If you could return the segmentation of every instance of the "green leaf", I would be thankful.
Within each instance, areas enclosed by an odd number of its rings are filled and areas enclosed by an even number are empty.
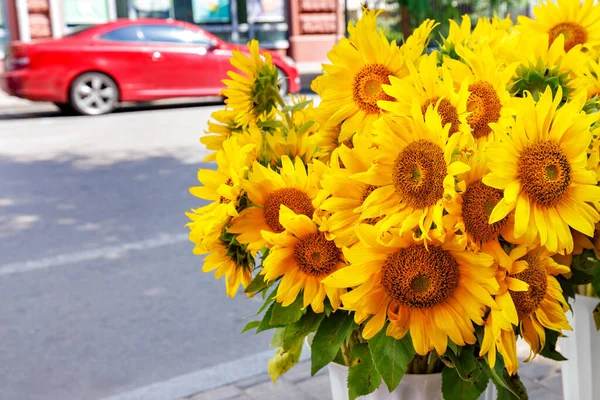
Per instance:
[[[269,287],[273,282],[269,283],[264,280],[264,275],[258,274],[258,275],[254,277],[250,284],[246,287],[245,292],[246,293],[256,293],[261,291]]]
[[[497,400],[528,400],[528,396],[527,391],[518,374],[511,376],[508,375],[507,371],[504,371],[504,378],[508,385],[512,390],[498,389],[498,395]]]
[[[382,329],[379,333],[368,341],[369,346],[375,366],[386,384],[391,393],[398,385],[401,379],[406,372],[408,366],[416,354],[409,334],[405,335],[402,339],[397,340],[386,334],[386,329]]]
[[[593,275],[593,277],[591,283],[596,295],[600,297],[600,261],[597,261],[595,266],[593,270],[592,269]]]
[[[452,340],[448,339],[448,347],[454,354],[459,355],[461,351],[461,347],[455,344]]]
[[[256,333],[283,326],[279,325],[271,324],[271,319],[274,306],[277,303],[273,303],[267,310],[256,331]]]
[[[360,396],[370,394],[381,385],[381,377],[374,365],[368,345],[369,344],[364,343],[353,345],[351,353],[351,365],[349,369],[348,379],[349,399],[353,400]]]
[[[258,123],[261,128],[266,128],[277,129],[284,128],[283,122],[274,120],[270,120],[268,121],[261,121]]]
[[[476,400],[485,390],[489,381],[489,377],[480,365],[475,364],[474,367],[469,376],[469,380],[463,380],[458,373],[458,369],[454,368],[444,368],[442,372],[442,392],[445,400]],[[461,353],[471,353],[471,351],[464,351]]]
[[[282,108],[282,113],[286,113],[291,111],[292,113],[295,112],[299,111],[307,107],[312,101],[313,100],[308,100],[297,104],[291,105],[286,106]]]
[[[316,333],[312,343],[311,352],[311,375],[315,374],[322,368],[328,364],[333,360],[340,349],[342,343],[350,332],[357,327],[353,319],[352,315],[342,311],[338,311],[333,313],[327,318],[322,321]]]
[[[308,130],[314,123],[314,121],[308,121],[297,129],[297,134],[301,134]]]
[[[274,356],[268,363],[268,371],[274,384],[281,375],[282,375],[288,371],[299,361],[302,349],[302,342],[300,342],[290,349],[285,349],[281,347],[277,348]]]
[[[243,333],[250,330],[258,328],[261,322],[261,321],[256,320],[258,321],[251,321],[245,325],[246,326],[242,329],[241,333]]]
[[[588,258],[589,252],[586,251],[580,255],[573,257],[571,268],[571,272],[572,274],[568,281],[569,283],[577,285],[581,285],[591,283],[595,276],[595,271],[597,268],[597,261],[589,256]]]
[[[488,364],[486,359],[478,359],[477,362],[490,378],[494,383],[499,393],[508,391],[518,399],[519,398],[517,394],[509,385],[504,376],[505,371],[505,367],[504,362],[501,355],[498,354],[495,365],[493,369]]]
[[[291,348],[299,342],[302,343],[307,335],[311,332],[316,331],[325,316],[324,313],[316,313],[309,309],[302,317],[300,320],[293,324],[287,326],[283,334],[281,345],[284,349]]]
[[[286,325],[291,324],[297,322],[301,318],[305,311],[303,309],[303,296],[298,295],[293,303],[286,307],[285,307],[280,303],[276,302],[273,304],[273,308],[271,317],[270,322],[271,325]]]
[[[275,292],[277,289],[275,288],[266,298],[266,299],[263,304],[257,312],[257,313],[252,316],[256,316],[260,314],[269,306],[275,301]]]
[[[276,328],[270,343],[270,346],[275,347],[282,347],[283,337],[285,329],[285,327],[279,327],[281,328]]]
[[[336,355],[333,361],[332,362],[342,365],[345,365],[345,361],[341,350],[341,348]]]
[[[596,328],[596,329],[600,331],[600,302],[595,308],[593,311],[593,317],[595,322]],[[599,293],[598,291],[597,293]]]
[[[540,353],[541,356],[554,360],[559,361],[565,361],[567,360],[561,353],[556,350],[556,343],[559,337],[559,333],[553,330],[545,329],[546,338],[546,342],[544,347]]]
[[[446,352],[443,356],[450,359],[453,366],[457,374],[462,380],[467,381],[472,380],[471,376],[477,365],[475,357],[472,348],[468,348],[461,352],[459,356],[451,352]]]

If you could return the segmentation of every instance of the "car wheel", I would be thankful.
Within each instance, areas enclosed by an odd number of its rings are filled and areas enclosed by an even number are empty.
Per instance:
[[[279,68],[277,68],[278,76],[278,80],[279,92],[282,97],[290,95],[289,94],[289,79],[285,73],[284,71]]]
[[[100,115],[112,112],[116,107],[119,97],[119,92],[118,87],[113,79],[103,73],[93,72],[89,72],[81,75],[74,80],[70,92],[70,103],[75,111],[83,115]]]
[[[57,108],[59,109],[62,114],[68,115],[72,115],[74,112],[73,108],[70,104],[58,103],[54,103]]]

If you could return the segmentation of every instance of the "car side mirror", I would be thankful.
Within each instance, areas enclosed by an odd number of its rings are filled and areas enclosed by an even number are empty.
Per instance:
[[[219,43],[216,39],[212,39],[210,44],[209,49],[210,50],[218,49],[219,47]]]

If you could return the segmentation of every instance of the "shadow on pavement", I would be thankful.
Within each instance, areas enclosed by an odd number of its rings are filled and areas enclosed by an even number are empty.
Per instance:
[[[119,162],[106,166],[80,168],[81,157],[62,153],[50,160],[18,161],[0,156],[0,178],[3,188],[0,197],[0,264],[31,258],[39,258],[74,250],[73,245],[77,243],[76,249],[92,248],[136,240],[140,238],[161,234],[186,233],[184,212],[203,205],[203,201],[189,194],[188,187],[197,185],[196,172],[198,168],[215,168],[213,163],[186,164],[173,157],[152,157]]]
[[[0,312],[0,399],[52,400],[99,399],[264,351],[268,348],[269,335],[238,334],[247,322],[244,318],[256,311],[258,303],[247,301],[242,294],[235,299],[225,299],[223,281],[215,281],[213,274],[201,274],[202,258],[192,254],[193,243],[188,243],[185,211],[203,205],[202,201],[189,194],[188,187],[197,185],[196,168],[214,168],[214,164],[186,164],[173,157],[154,157],[87,169],[79,169],[80,158],[64,154],[50,160],[23,162],[0,156],[0,265],[11,263],[23,264],[48,257],[67,263],[68,255],[157,238],[184,236],[169,246],[116,250],[97,258],[1,277],[2,305]]]

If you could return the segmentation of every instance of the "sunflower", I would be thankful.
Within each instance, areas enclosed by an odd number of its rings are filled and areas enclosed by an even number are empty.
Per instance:
[[[433,224],[441,228],[444,202],[455,194],[455,175],[465,172],[469,169],[468,165],[458,160],[459,150],[465,146],[470,137],[459,132],[449,137],[450,123],[443,127],[438,111],[440,104],[429,106],[424,117],[419,102],[415,99],[412,110],[412,118],[392,118],[385,116],[377,123],[374,134],[374,142],[379,154],[368,171],[354,175],[354,179],[377,188],[365,199],[360,209],[363,219],[385,217],[380,226],[382,232],[389,227],[400,227],[401,234],[418,226],[422,235],[429,237],[428,233]]]
[[[456,53],[456,46],[464,46],[472,50],[478,50],[485,46],[489,46],[495,51],[502,43],[505,38],[509,36],[509,30],[512,26],[512,21],[508,15],[505,19],[500,19],[496,16],[492,18],[483,17],[479,19],[474,29],[471,29],[471,17],[466,14],[462,16],[462,20],[460,26],[455,20],[449,20],[449,32],[447,37],[443,38],[440,48],[439,58],[448,57],[459,61],[461,56]]]
[[[567,51],[577,45],[581,45],[595,50],[600,44],[600,5],[594,4],[594,0],[558,0],[557,3],[548,0],[543,3],[534,7],[534,11],[535,21],[525,16],[519,16],[518,21],[524,31],[534,31],[532,36],[538,33],[548,33],[548,47],[560,36],[564,36],[564,49]]]
[[[485,322],[483,341],[481,345],[480,356],[488,355],[489,366],[494,367],[498,352],[503,356],[506,368],[510,375],[514,375],[518,368],[518,362],[515,345],[516,341],[515,330],[519,323],[518,313],[510,293],[525,292],[529,289],[529,284],[516,276],[527,268],[525,261],[520,260],[527,252],[527,248],[523,246],[518,246],[507,255],[501,247],[495,247],[489,254],[493,256],[498,266],[496,277],[500,287],[494,298],[499,308],[490,310]]]
[[[459,182],[457,186],[459,194],[446,204],[446,213],[443,218],[445,227],[456,234],[460,241],[467,248],[475,252],[482,251],[492,254],[498,251],[502,251],[499,240],[501,236],[512,242],[512,231],[514,224],[514,216],[510,214],[493,224],[487,223],[493,209],[502,198],[504,194],[501,190],[485,185],[481,179],[489,172],[484,152],[476,150],[468,158],[470,170],[456,177]]]
[[[230,218],[238,215],[237,209],[242,192],[242,182],[252,161],[253,144],[240,145],[237,135],[223,141],[223,148],[216,155],[218,170],[202,169],[198,170],[198,179],[203,185],[190,188],[190,193],[200,199],[211,201],[208,205],[192,210],[186,214],[191,221],[187,225],[190,229],[190,240],[196,244],[195,254],[203,254],[211,251],[212,246],[218,239],[224,226],[228,223]]]
[[[378,241],[379,233],[375,227],[364,224],[358,228],[361,247],[345,248],[344,253],[350,265],[334,273],[322,281],[325,285],[342,288],[356,287],[349,292],[341,296],[344,308],[355,311],[355,320],[359,325],[366,321],[362,334],[365,339],[371,338],[383,328],[386,320],[390,321],[386,334],[397,339],[404,337],[409,330],[417,354],[424,355],[434,349],[441,355],[445,353],[449,338],[459,346],[476,343],[473,322],[482,325],[485,307],[498,308],[492,297],[498,287],[495,277],[496,271],[492,257],[483,253],[476,255],[467,251],[458,243],[447,238],[445,242],[432,241],[426,247],[424,241],[416,241],[410,233],[400,234],[395,232],[387,244],[383,245]]]
[[[319,195],[320,187],[319,180],[325,165],[317,161],[307,167],[300,158],[295,158],[294,163],[288,156],[282,156],[281,161],[281,167],[278,172],[265,167],[256,162],[248,175],[248,179],[243,182],[243,186],[252,205],[243,210],[232,221],[232,226],[228,229],[230,233],[238,234],[237,239],[240,243],[248,245],[249,249],[258,251],[263,248],[267,243],[260,231],[280,233],[286,229],[279,221],[280,206],[284,205],[296,213],[312,218],[315,210],[321,202]]]
[[[377,104],[379,100],[394,100],[383,91],[382,86],[390,83],[389,76],[402,77],[408,75],[409,71],[405,62],[415,62],[422,54],[429,34],[435,25],[433,21],[426,20],[415,32],[409,41],[400,48],[394,42],[389,43],[382,31],[376,31],[376,18],[382,11],[377,12],[365,9],[363,15],[355,26],[349,25],[350,38],[342,40],[327,54],[331,64],[323,64],[324,72],[315,88],[321,89],[318,93],[323,101],[319,106],[327,115],[327,125],[332,126],[341,125],[340,130],[339,142],[347,141],[354,134],[361,131],[370,132],[373,122],[379,118],[381,110]]]
[[[514,110],[511,106],[511,97],[506,88],[518,65],[517,63],[513,63],[508,66],[504,66],[497,61],[494,54],[489,46],[482,46],[476,53],[463,45],[456,45],[456,52],[464,62],[445,58],[445,62],[448,66],[456,83],[466,81],[468,85],[469,96],[467,100],[466,108],[469,113],[467,120],[472,135],[480,145],[493,138],[492,130],[490,124],[499,123],[505,126],[510,126],[513,119]]]
[[[600,126],[596,126],[592,131],[593,135],[593,139],[590,148],[588,149],[588,153],[587,168],[595,172],[597,180],[600,180]]]
[[[333,241],[326,239],[325,234],[319,231],[317,225],[306,215],[294,213],[291,209],[282,204],[279,214],[279,222],[284,228],[284,232],[276,233],[263,230],[262,233],[267,243],[272,246],[268,255],[264,260],[261,272],[267,282],[282,277],[277,290],[276,301],[281,303],[285,307],[293,303],[302,290],[304,308],[310,305],[314,312],[319,313],[324,311],[324,300],[327,295],[334,310],[340,306],[340,296],[345,290],[328,287],[321,282],[322,279],[337,270],[344,267],[342,251],[337,247]]]
[[[222,81],[228,87],[223,89],[221,94],[226,97],[225,103],[235,116],[235,122],[243,127],[247,126],[252,121],[256,122],[261,115],[271,113],[276,106],[280,97],[278,91],[278,73],[276,68],[273,64],[271,55],[267,52],[260,54],[258,41],[252,40],[248,45],[250,56],[246,56],[238,50],[233,50],[230,63],[245,75],[232,71],[227,72],[229,78]]]
[[[355,231],[356,225],[360,223],[376,224],[383,218],[361,219],[361,214],[357,209],[364,201],[377,187],[369,185],[352,178],[354,174],[367,171],[378,153],[376,149],[370,147],[371,142],[360,133],[353,137],[352,147],[342,146],[334,151],[329,167],[325,173],[321,183],[324,190],[330,195],[319,207],[328,214],[320,224],[328,239],[333,239],[338,246],[351,246],[358,241]]]
[[[485,153],[491,173],[482,178],[485,184],[494,188],[504,190],[504,196],[493,209],[488,223],[493,224],[503,219],[510,211],[515,210],[514,238],[524,238],[527,245],[531,246],[537,242],[552,252],[569,253],[573,251],[573,240],[569,226],[591,237],[594,233],[594,224],[600,219],[600,215],[590,203],[600,206],[600,187],[596,186],[596,174],[586,169],[586,151],[592,139],[589,127],[599,118],[598,114],[589,116],[581,112],[585,99],[585,95],[578,96],[557,110],[562,94],[560,88],[553,100],[551,89],[547,89],[536,104],[530,96],[525,98],[510,135],[498,126],[496,133],[502,137],[502,141],[490,143]]]
[[[565,313],[569,310],[569,306],[562,294],[562,289],[555,276],[570,272],[569,267],[556,263],[546,249],[535,249],[528,252],[516,262],[522,261],[528,266],[520,272],[514,272],[509,276],[529,284],[528,291],[513,291],[509,289],[510,296],[515,306],[519,322],[520,333],[531,348],[532,354],[537,354],[545,347],[545,328],[559,332],[572,329],[569,324]]]
[[[234,298],[241,284],[244,289],[249,285],[252,279],[252,271],[254,264],[254,259],[250,254],[246,254],[243,248],[242,252],[236,252],[229,248],[226,243],[220,241],[211,248],[211,252],[205,257],[202,272],[208,272],[215,271],[215,278],[219,279],[225,275],[226,290],[227,296]],[[239,254],[245,254],[241,258]]]
[[[314,134],[318,127],[308,117],[313,114],[312,99],[307,106],[308,107],[293,112],[291,120],[293,124],[292,126],[279,128],[275,130],[274,135],[267,135],[267,140],[276,157],[280,157],[286,155],[291,158],[300,157],[303,161],[308,162],[312,159],[317,149],[318,141]],[[293,106],[307,102],[306,96],[292,95],[291,97]],[[279,114],[284,119],[283,112]]]
[[[573,79],[577,76],[574,71],[580,69],[580,65],[587,64],[588,57],[581,50],[581,46],[577,46],[566,52],[563,44],[565,40],[562,36],[558,38],[549,47],[545,45],[548,39],[547,34],[528,35],[524,34],[517,34],[507,41],[504,51],[506,59],[512,62],[518,62],[519,64],[509,90],[512,95],[518,97],[523,97],[526,91],[530,93],[537,102],[548,86],[555,96],[560,85],[563,95],[562,103],[575,96],[582,87]]]
[[[223,147],[223,142],[233,135],[235,133],[241,131],[235,120],[236,113],[234,111],[227,109],[224,109],[213,112],[211,115],[211,119],[208,123],[208,127],[205,132],[206,135],[200,138],[200,142],[204,144],[208,150],[213,151],[214,152],[205,157],[204,162],[215,161],[217,151]]]
[[[384,92],[394,100],[389,102],[384,100],[377,102],[380,108],[394,115],[405,116],[410,116],[414,98],[418,99],[424,115],[429,105],[437,105],[437,110],[441,117],[443,125],[451,124],[449,134],[451,135],[463,128],[468,132],[466,105],[468,96],[467,85],[462,85],[459,91],[455,92],[455,86],[449,71],[446,66],[437,67],[437,51],[421,58],[416,69],[412,64],[408,64],[410,75],[400,79],[390,75],[390,85],[383,85]]]
[[[586,92],[588,103],[586,106],[586,112],[595,112],[599,110],[600,92],[600,64],[592,59],[586,58],[580,63],[578,65],[576,76],[573,80],[573,86],[579,90]]]

